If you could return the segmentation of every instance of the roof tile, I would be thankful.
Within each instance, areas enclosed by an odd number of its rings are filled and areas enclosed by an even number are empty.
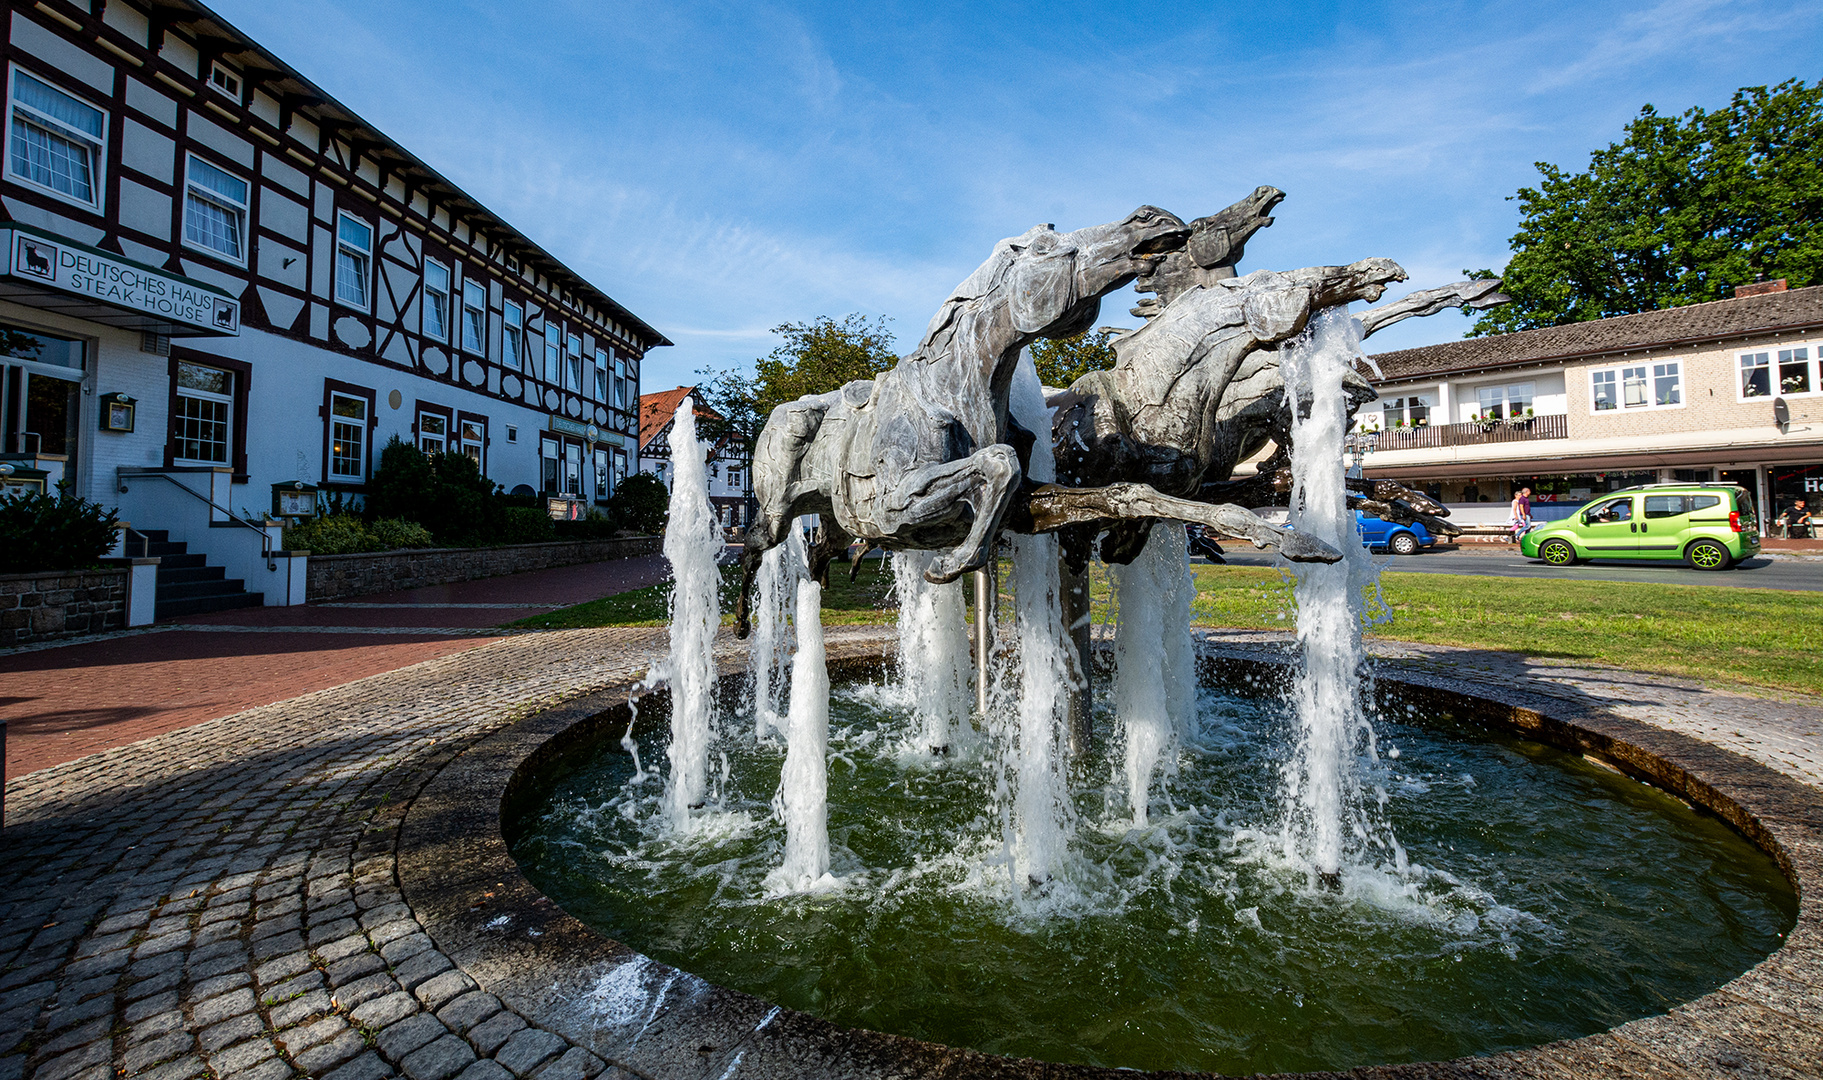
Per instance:
[[[1783,330],[1823,327],[1823,285],[1658,310],[1637,314],[1450,342],[1374,355],[1385,380],[1514,366],[1612,353],[1632,349],[1721,340]]]

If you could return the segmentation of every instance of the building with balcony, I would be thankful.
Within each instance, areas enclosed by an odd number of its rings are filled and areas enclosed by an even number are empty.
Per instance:
[[[307,493],[358,501],[388,438],[469,456],[502,487],[575,506],[607,496],[636,459],[640,362],[667,338],[436,171],[202,5],[185,0],[46,1],[10,6],[5,33],[6,144],[0,174],[0,461],[22,476],[121,508],[136,527],[168,532],[210,556],[234,546],[242,523]]]
[[[1740,288],[1733,299],[1392,352],[1372,357],[1379,371],[1365,371],[1382,396],[1358,412],[1356,431],[1379,433],[1363,465],[1369,475],[1399,480],[1457,508],[1506,503],[1519,486],[1531,486],[1535,500],[1581,502],[1607,490],[1660,481],[1713,481],[1739,484],[1754,495],[1763,526],[1796,499],[1823,491],[1823,286],[1791,290],[1774,282]]]

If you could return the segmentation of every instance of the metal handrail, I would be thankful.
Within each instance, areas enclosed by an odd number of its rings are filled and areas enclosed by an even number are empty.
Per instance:
[[[212,499],[183,484],[165,472],[145,470],[124,471],[118,473],[120,494],[129,492],[127,480],[131,478],[154,478],[166,480],[182,491],[223,514],[229,522],[251,529],[262,537],[262,556],[266,561],[268,571],[277,571],[276,561],[272,553],[271,537],[267,530],[234,515],[232,511],[215,503]]]

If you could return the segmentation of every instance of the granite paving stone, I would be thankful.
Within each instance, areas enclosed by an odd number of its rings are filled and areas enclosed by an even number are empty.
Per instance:
[[[400,1070],[411,1080],[446,1080],[460,1072],[476,1059],[475,1053],[466,1041],[454,1035],[446,1035],[404,1056]]]
[[[634,680],[664,651],[663,629],[626,628],[522,635],[11,777],[6,788],[8,858],[0,861],[0,1029],[16,1014],[33,1034],[29,1054],[0,1055],[0,1080],[55,1080],[129,1073],[269,1080],[305,1073],[342,1080],[621,1077],[633,1075],[546,1026],[534,1010],[454,962],[402,893],[396,855],[402,824],[422,787],[469,745],[544,707]],[[1594,1078],[1607,1070],[1690,1076],[1800,1076],[1823,1052],[1815,979],[1823,957],[1815,900],[1806,900],[1796,946],[1727,991],[1678,1007],[1672,1015],[1546,1053],[1523,1052],[1436,1066],[1426,1077]],[[1752,698],[1677,680],[1478,651],[1375,642],[1382,669],[1400,678],[1518,688],[1546,703],[1604,702],[1608,714],[1740,755],[1808,788],[1823,788],[1823,711],[1805,702]],[[1243,653],[1277,650],[1284,635],[1205,632],[1205,649]],[[830,626],[831,647],[877,648],[888,631]],[[724,635],[717,656],[738,667],[743,648]],[[1797,847],[1794,862],[1823,865],[1823,850]],[[696,1075],[703,1063],[687,1061],[677,1075]]]

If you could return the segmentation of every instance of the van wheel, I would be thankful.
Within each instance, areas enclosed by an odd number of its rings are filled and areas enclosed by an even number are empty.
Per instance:
[[[1726,548],[1713,541],[1701,540],[1692,544],[1687,551],[1687,557],[1692,566],[1697,569],[1714,571],[1725,570],[1731,565],[1731,558]]]
[[[1418,544],[1413,534],[1400,532],[1391,538],[1388,545],[1390,550],[1397,555],[1412,555],[1418,550]]]
[[[1545,542],[1539,549],[1539,556],[1541,560],[1550,565],[1557,566],[1569,566],[1576,562],[1574,547],[1564,540],[1554,539]]]

